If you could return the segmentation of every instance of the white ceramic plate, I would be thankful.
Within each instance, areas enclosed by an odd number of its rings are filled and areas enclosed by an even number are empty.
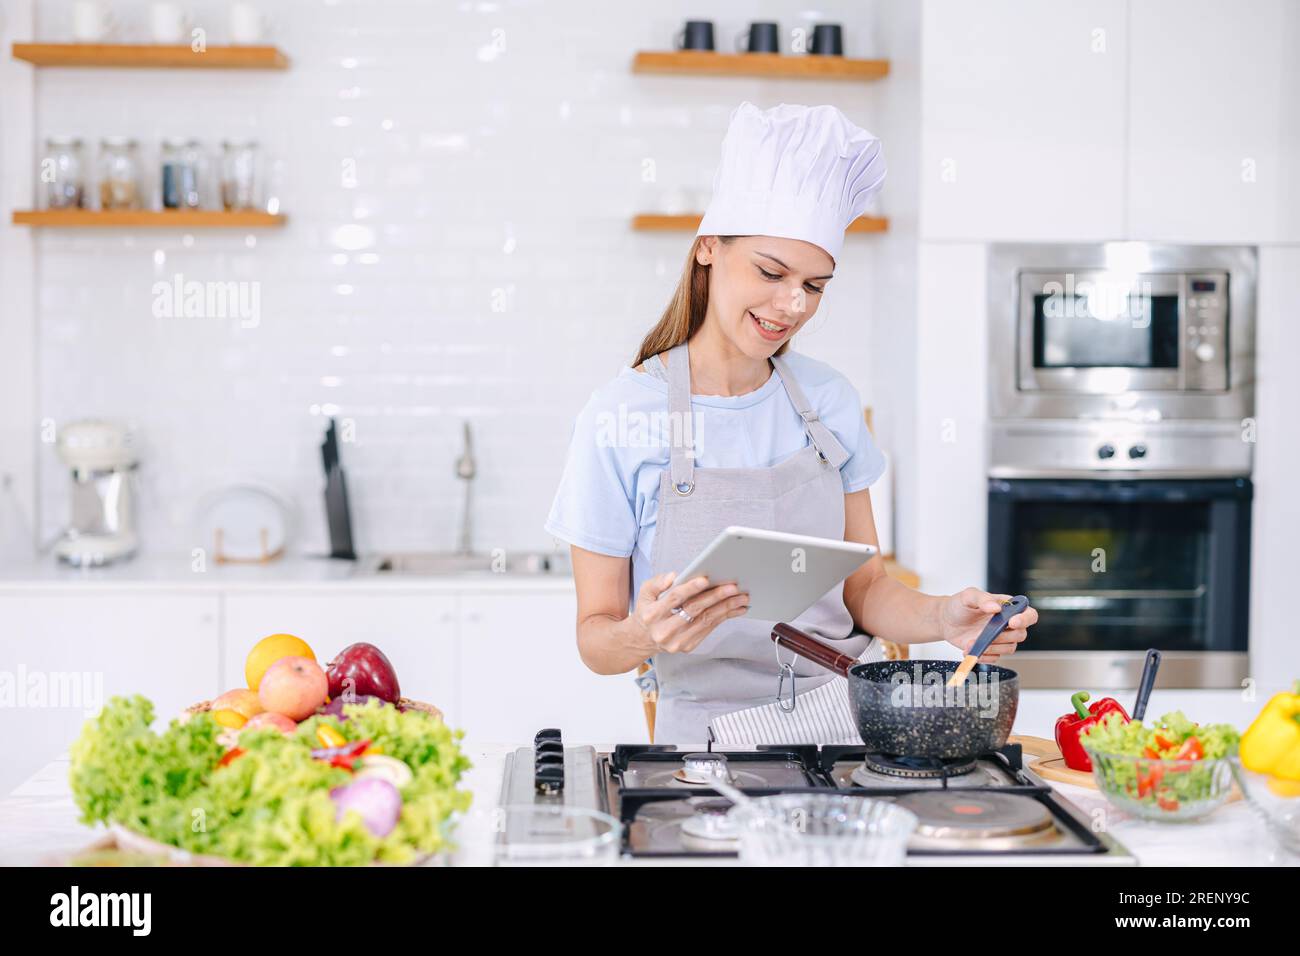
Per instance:
[[[197,509],[196,526],[197,542],[216,558],[217,529],[221,531],[221,554],[228,559],[243,561],[256,561],[267,555],[274,555],[285,549],[292,536],[292,509],[288,502],[272,489],[257,484],[243,484],[220,489],[206,496]]]

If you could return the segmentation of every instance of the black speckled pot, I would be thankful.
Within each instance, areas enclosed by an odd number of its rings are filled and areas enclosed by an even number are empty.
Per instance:
[[[777,623],[770,636],[778,644],[848,679],[850,701],[860,736],[870,752],[910,757],[967,758],[1004,746],[1018,710],[1019,676],[1012,670],[997,665],[977,664],[962,684],[950,689],[945,684],[960,662],[940,660],[910,660],[861,663],[786,623]]]
[[[956,758],[973,756],[1004,746],[1010,733],[1018,707],[1019,681],[1016,672],[997,665],[977,664],[963,685],[950,689],[943,685],[959,665],[957,661],[929,660],[907,660],[855,664],[848,673],[850,699],[861,738],[871,752],[920,757]]]

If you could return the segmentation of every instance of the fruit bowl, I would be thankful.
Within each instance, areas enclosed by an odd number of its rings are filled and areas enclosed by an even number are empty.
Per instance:
[[[1205,817],[1228,799],[1232,785],[1232,772],[1228,758],[1190,759],[1163,759],[1099,752],[1084,744],[1092,763],[1094,779],[1098,788],[1114,806],[1141,818],[1156,821],[1185,822]]]
[[[1245,768],[1237,757],[1231,760],[1232,771],[1246,797],[1247,801],[1264,822],[1268,830],[1282,846],[1295,853],[1300,853],[1300,783],[1277,780]]]

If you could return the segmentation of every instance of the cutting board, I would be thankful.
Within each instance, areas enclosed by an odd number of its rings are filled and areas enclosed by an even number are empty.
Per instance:
[[[1012,734],[1007,742],[1020,744],[1027,763],[1032,771],[1042,778],[1093,789],[1097,789],[1093,774],[1089,772],[1075,770],[1067,766],[1055,742],[1044,738]]]

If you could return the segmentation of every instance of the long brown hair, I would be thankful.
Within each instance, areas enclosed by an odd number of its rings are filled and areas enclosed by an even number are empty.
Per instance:
[[[695,256],[703,236],[697,236],[692,243],[677,287],[657,324],[647,333],[631,366],[636,367],[649,358],[690,339],[702,327],[707,311],[711,265],[701,265]],[[724,244],[730,244],[737,236],[717,236],[718,240]],[[781,355],[788,349],[789,339],[774,354]]]

